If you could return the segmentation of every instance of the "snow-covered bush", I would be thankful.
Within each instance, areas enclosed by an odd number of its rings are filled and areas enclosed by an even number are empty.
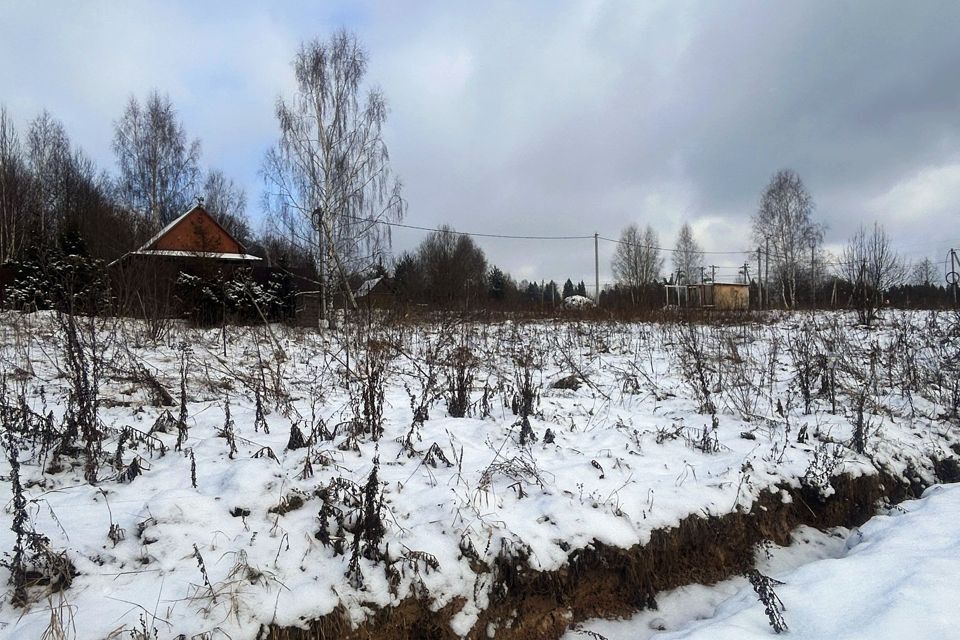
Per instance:
[[[562,304],[563,308],[572,310],[592,308],[596,306],[593,300],[585,296],[579,295],[573,295],[564,299]]]
[[[254,280],[249,270],[241,269],[227,274],[219,273],[209,276],[203,276],[180,272],[176,285],[176,295],[184,313],[199,325],[215,325],[226,321],[243,322],[281,321],[292,318],[295,310],[296,290],[288,274],[272,272],[264,286]]]

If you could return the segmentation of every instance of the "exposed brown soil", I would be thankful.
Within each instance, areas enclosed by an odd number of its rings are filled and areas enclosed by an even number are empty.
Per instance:
[[[786,545],[792,530],[802,524],[820,528],[861,525],[874,514],[881,498],[893,503],[916,496],[921,488],[884,474],[852,478],[846,475],[833,478],[834,495],[823,501],[813,490],[784,488],[792,499],[785,503],[780,491],[764,493],[749,512],[714,517],[688,516],[676,527],[655,531],[647,544],[624,549],[598,544],[572,553],[568,565],[558,571],[542,572],[530,569],[523,558],[491,567],[498,581],[489,605],[467,637],[473,640],[487,637],[488,623],[496,626],[495,638],[506,640],[552,640],[560,637],[572,623],[591,618],[627,615],[655,604],[656,593],[692,583],[710,584],[743,572],[753,566],[755,546],[764,539]],[[438,611],[431,611],[428,602],[409,598],[397,606],[380,611],[353,630],[342,608],[311,622],[308,629],[270,627],[262,637],[270,640],[367,639],[371,640],[407,638],[449,640],[457,638],[448,625],[463,603],[457,601]],[[937,461],[938,474],[950,476],[958,471],[957,461]],[[959,478],[940,477],[949,482]]]

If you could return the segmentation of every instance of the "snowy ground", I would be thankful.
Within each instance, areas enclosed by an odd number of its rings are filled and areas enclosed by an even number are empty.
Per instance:
[[[905,638],[952,638],[958,635],[957,599],[960,595],[960,484],[932,486],[920,500],[905,502],[854,530],[838,529],[825,534],[805,527],[796,532],[792,546],[769,548],[769,557],[760,554],[757,570],[784,583],[774,587],[785,608],[782,613],[792,639],[846,639],[901,640]],[[590,631],[610,640],[680,640],[746,640],[774,636],[761,603],[746,578],[737,578],[712,586],[692,585],[658,596],[660,611],[645,611],[629,620],[586,622],[566,634],[564,640],[591,638]]]
[[[719,515],[750,507],[759,494],[782,483],[811,486],[828,496],[830,474],[874,474],[880,469],[922,484],[935,483],[931,457],[944,458],[957,442],[957,319],[951,314],[889,314],[880,330],[859,329],[846,315],[782,316],[771,324],[694,327],[579,322],[403,325],[350,334],[322,335],[276,327],[200,331],[177,325],[156,342],[142,323],[103,321],[94,334],[80,326],[88,361],[102,367],[97,397],[102,450],[94,455],[96,485],[84,480],[91,470],[81,434],[71,440],[79,448],[55,455],[77,411],[69,396],[74,381],[63,330],[48,313],[0,318],[0,363],[4,372],[5,440],[20,468],[31,529],[49,539],[49,550],[65,553],[78,572],[69,589],[55,595],[35,586],[28,608],[14,607],[8,591],[0,604],[0,638],[39,638],[51,625],[51,608],[82,638],[132,638],[145,625],[160,637],[253,638],[261,624],[299,625],[343,606],[355,621],[412,595],[425,595],[439,608],[460,598],[466,603],[450,623],[457,633],[467,633],[489,600],[496,575],[474,569],[500,556],[523,557],[537,571],[561,568],[570,552],[598,541],[627,548],[692,514]],[[468,418],[450,417],[448,380],[455,378],[457,356],[469,352]],[[176,406],[159,407],[137,371],[149,371],[170,391]],[[11,518],[11,462],[0,461],[5,522]],[[186,438],[177,452],[181,365],[185,372]],[[0,550],[14,550],[17,536],[7,525],[0,530]],[[529,382],[529,432],[523,426],[522,389]],[[307,446],[288,449],[294,425]],[[805,411],[802,388],[811,388],[810,411]],[[157,426],[168,410],[173,425]]]

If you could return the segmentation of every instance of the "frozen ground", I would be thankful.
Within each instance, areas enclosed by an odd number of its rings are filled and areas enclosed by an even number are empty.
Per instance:
[[[719,515],[750,507],[761,491],[803,484],[829,496],[831,474],[875,474],[878,468],[921,485],[936,482],[930,458],[944,458],[958,442],[957,319],[951,314],[890,314],[881,329],[860,329],[844,314],[781,316],[769,324],[692,327],[581,322],[399,325],[328,335],[262,327],[203,331],[176,325],[155,341],[142,323],[82,320],[77,332],[85,359],[77,366],[63,325],[48,313],[0,318],[6,454],[0,464],[5,522],[12,522],[11,458],[18,462],[28,529],[46,537],[48,553],[64,553],[78,572],[69,589],[52,595],[41,585],[30,588],[28,607],[15,607],[9,590],[0,605],[0,638],[38,638],[59,619],[80,638],[134,638],[143,627],[161,637],[253,639],[261,624],[298,625],[342,607],[354,621],[412,595],[427,597],[438,608],[461,599],[465,603],[450,622],[456,633],[467,633],[496,590],[495,557],[524,558],[537,571],[561,568],[570,552],[596,541],[626,547],[649,540],[650,533],[692,514]],[[69,431],[83,417],[82,384],[95,388],[97,424],[89,430],[93,453],[85,452],[88,430]],[[151,375],[170,392],[175,406],[159,407],[147,381]],[[458,385],[468,390],[466,418],[450,416]],[[6,525],[0,534],[7,567],[18,536]],[[185,422],[179,427],[181,387],[185,390]]]
[[[932,486],[921,499],[903,503],[852,531],[838,529],[825,534],[805,527],[796,532],[793,544],[785,548],[771,547],[769,557],[760,556],[758,570],[784,583],[774,588],[784,605],[783,617],[789,628],[788,638],[807,640],[842,639],[902,640],[906,638],[952,638],[958,635],[957,601],[960,596],[960,484]],[[744,640],[774,637],[763,607],[746,578],[737,578],[712,586],[692,585],[658,596],[660,611],[645,611],[629,620],[588,622],[567,633],[563,640],[597,637],[586,633],[590,631],[610,640],[680,640]]]

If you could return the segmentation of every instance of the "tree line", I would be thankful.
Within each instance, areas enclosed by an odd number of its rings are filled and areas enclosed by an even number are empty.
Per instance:
[[[799,175],[790,169],[775,173],[761,195],[758,208],[751,218],[752,237],[757,247],[757,269],[751,273],[749,261],[740,271],[739,282],[751,285],[756,306],[787,308],[822,306],[855,308],[863,322],[870,323],[883,306],[945,306],[953,301],[932,261],[926,257],[911,266],[895,249],[893,241],[882,225],[861,226],[844,246],[839,256],[830,256],[823,247],[824,225],[814,219],[814,201]],[[657,233],[649,224],[642,230],[637,224],[628,225],[622,232],[611,265],[617,284],[607,292],[608,301],[623,306],[625,301],[638,306],[658,306],[664,301],[663,288],[665,284],[695,284],[713,281],[712,275],[704,264],[704,254],[688,222],[681,226],[672,254],[672,272],[664,273],[665,262]]]
[[[73,143],[63,123],[45,109],[29,123],[23,132],[18,131],[7,108],[0,105],[0,263],[20,260],[30,256],[45,256],[58,249],[65,236],[81,237],[88,251],[97,258],[113,259],[136,246],[174,218],[185,212],[198,197],[203,199],[204,207],[242,243],[256,244],[246,213],[247,199],[244,190],[217,168],[202,168],[200,139],[189,139],[169,97],[154,91],[142,102],[132,95],[114,125],[113,150],[117,168],[113,174],[99,167],[80,147]]]
[[[356,307],[353,292],[358,281],[392,271],[393,295],[399,302],[453,308],[555,306],[572,295],[588,295],[584,282],[517,282],[501,268],[490,265],[473,239],[446,226],[430,234],[416,249],[391,258],[390,224],[403,220],[407,207],[400,180],[393,174],[383,131],[388,111],[382,90],[366,82],[368,55],[352,33],[340,30],[329,38],[304,42],[292,60],[296,90],[276,102],[277,140],[264,156],[262,168],[264,224],[255,231],[247,215],[248,198],[243,188],[220,170],[203,164],[201,141],[189,135],[170,97],[154,90],[142,99],[131,95],[113,123],[114,171],[103,170],[72,141],[62,122],[45,110],[19,132],[6,108],[0,105],[0,264],[16,264],[43,288],[43,275],[63,255],[81,255],[106,263],[135,248],[198,200],[250,252],[270,264],[296,268],[315,281],[322,298],[321,314],[328,319],[338,301]],[[829,256],[823,247],[823,225],[814,219],[814,201],[797,173],[782,169],[771,178],[750,221],[758,259],[757,270],[743,267],[741,279],[754,287],[757,306],[791,308],[821,304],[857,307],[867,323],[885,303],[942,304],[948,297],[930,260],[908,267],[881,226],[860,229],[838,257]],[[671,253],[670,271],[656,230],[630,223],[621,233],[611,266],[617,284],[603,292],[599,302],[618,307],[657,308],[663,305],[665,285],[705,282],[712,277],[704,266],[704,253],[689,222],[682,225]]]

